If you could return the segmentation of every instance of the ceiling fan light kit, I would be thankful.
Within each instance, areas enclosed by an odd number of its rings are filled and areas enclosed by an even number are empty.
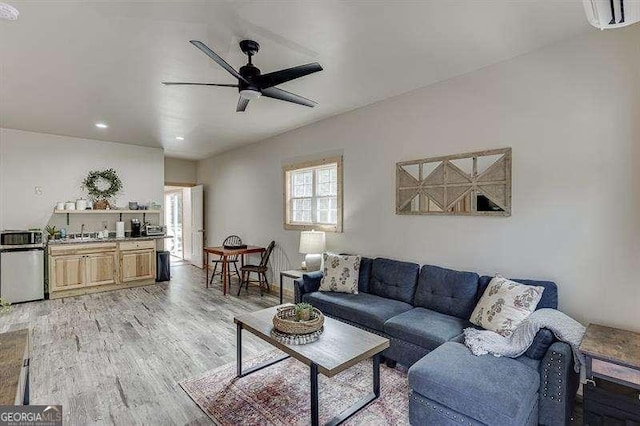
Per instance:
[[[240,90],[240,96],[244,98],[249,100],[253,100],[257,99],[261,97],[261,92],[257,90],[247,89],[243,89],[245,90]]]
[[[197,83],[183,82],[163,82],[164,85],[185,85],[231,87],[237,88],[240,94],[236,110],[238,112],[244,112],[250,100],[255,100],[263,96],[309,107],[314,107],[317,103],[301,96],[275,87],[280,84],[323,70],[321,65],[316,62],[277,71],[262,75],[259,69],[252,64],[252,57],[259,52],[260,45],[254,40],[242,40],[239,44],[241,50],[248,58],[248,63],[237,71],[222,58],[202,42],[197,40],[193,40],[189,42],[208,56],[238,80],[238,84]]]

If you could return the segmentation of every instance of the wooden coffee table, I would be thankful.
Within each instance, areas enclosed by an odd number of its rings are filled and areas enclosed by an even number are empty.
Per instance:
[[[273,328],[272,319],[278,308],[286,304],[239,316],[234,318],[237,328],[237,377],[243,377],[288,358],[292,357],[310,367],[311,411],[311,424],[315,426],[319,425],[318,380],[318,374],[321,373],[327,377],[331,377],[368,358],[373,358],[373,390],[361,400],[329,421],[327,425],[336,425],[343,422],[380,396],[380,353],[389,346],[389,340],[377,335],[330,318],[325,317],[324,331],[319,340],[315,342],[303,345],[287,345],[276,340],[270,335]],[[243,328],[286,353],[286,355],[243,371],[242,366],[242,332]]]

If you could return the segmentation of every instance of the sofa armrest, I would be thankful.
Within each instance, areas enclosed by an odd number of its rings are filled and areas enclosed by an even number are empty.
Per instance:
[[[579,381],[579,373],[575,372],[573,355],[571,347],[567,343],[557,341],[550,346],[540,365],[540,385],[539,396],[540,400],[539,413],[539,425],[569,425]]]
[[[316,271],[305,274],[300,278],[294,280],[294,294],[296,303],[300,303],[304,294],[310,293],[318,290],[323,274],[321,271]]]

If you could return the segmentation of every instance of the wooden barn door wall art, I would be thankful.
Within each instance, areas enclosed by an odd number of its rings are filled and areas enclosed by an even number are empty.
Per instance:
[[[503,148],[462,154],[400,162],[396,164],[396,214],[403,215],[470,215],[493,216],[511,216],[511,148]]]

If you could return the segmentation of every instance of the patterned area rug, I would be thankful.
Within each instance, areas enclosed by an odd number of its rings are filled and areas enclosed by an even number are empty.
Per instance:
[[[239,379],[235,377],[237,364],[231,363],[206,373],[201,377],[185,380],[179,384],[204,412],[219,425],[310,425],[310,397],[309,368],[297,360],[290,358],[281,362]],[[392,370],[381,364],[381,396],[347,421],[345,425],[408,425],[408,384],[405,370],[398,368]],[[319,374],[319,386],[320,422],[324,424],[372,391],[372,369],[371,360],[366,360],[331,378]],[[247,368],[281,355],[280,351],[269,351],[245,362],[243,367]]]

